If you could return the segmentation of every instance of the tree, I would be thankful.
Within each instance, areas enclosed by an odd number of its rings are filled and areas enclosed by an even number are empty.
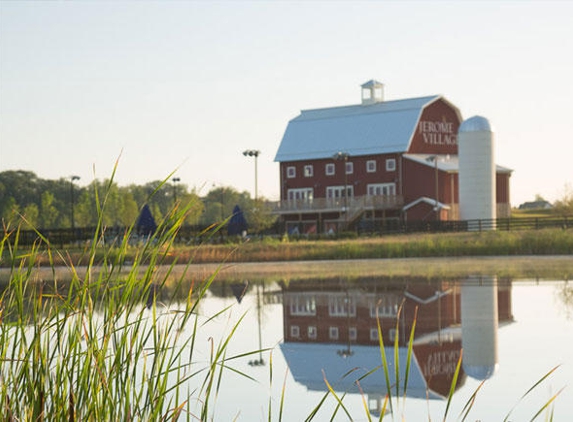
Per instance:
[[[20,218],[19,217],[19,207],[14,197],[10,196],[2,201],[3,207],[1,216],[2,222],[5,226],[13,226],[19,223]]]
[[[29,230],[31,229],[38,228],[39,214],[39,210],[37,205],[33,203],[29,203],[23,210],[23,215],[25,223],[24,227]]]
[[[554,202],[554,210],[557,214],[570,216],[573,215],[573,190],[570,185],[566,184],[564,189],[564,193],[563,197]]]
[[[40,213],[38,223],[40,228],[53,228],[55,227],[59,212],[58,211],[54,204],[54,194],[48,191],[44,191],[41,196]]]
[[[234,208],[237,204],[242,210],[251,209],[251,200],[249,194],[246,192],[240,193],[232,187],[216,187],[207,193],[207,194],[203,199],[204,211],[200,219],[200,224],[205,225],[209,225],[222,222],[231,217]]]

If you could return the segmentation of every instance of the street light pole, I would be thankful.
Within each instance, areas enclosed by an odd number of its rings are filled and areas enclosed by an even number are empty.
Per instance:
[[[70,176],[70,187],[71,207],[71,222],[72,236],[76,236],[75,235],[74,210],[74,181],[80,180],[80,177],[75,175],[71,175],[73,176]]]
[[[172,178],[173,185],[173,189],[174,205],[175,206],[177,202],[177,190],[176,183],[180,181],[180,179],[179,177],[176,177]]]
[[[348,152],[343,152],[339,151],[334,155],[334,159],[344,162],[344,169],[343,167],[344,175],[344,203],[345,225],[346,230],[348,223],[348,192],[347,169],[347,164],[349,156]]]
[[[439,198],[438,200],[439,192],[439,183],[438,160],[438,155],[433,155],[426,158],[426,161],[431,162],[433,161],[434,165],[434,179],[435,187],[434,185],[435,193],[434,191],[435,197],[435,209],[434,209],[436,216],[436,220],[437,222],[440,218],[439,209]]]
[[[257,203],[258,199],[258,178],[257,159],[261,152],[258,150],[245,150],[243,153],[244,156],[247,156],[254,157],[255,169],[255,190],[254,194],[255,198],[255,203]]]

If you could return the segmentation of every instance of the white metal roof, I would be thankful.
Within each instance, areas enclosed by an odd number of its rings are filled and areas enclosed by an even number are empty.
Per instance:
[[[380,102],[369,105],[357,105],[307,110],[303,110],[300,115],[289,122],[275,158],[276,162],[331,158],[337,152],[345,152],[352,156],[407,152],[422,112],[425,107],[441,98],[439,95],[424,97]]]
[[[459,159],[457,155],[437,155],[438,162],[437,164],[438,170],[448,172],[453,172],[455,173],[459,171]],[[404,154],[403,157],[411,160],[434,168],[436,165],[434,160],[435,154]],[[496,173],[510,173],[513,171],[506,167],[500,165],[496,165]]]
[[[281,343],[280,348],[284,356],[290,371],[296,382],[305,386],[308,390],[321,391],[326,391],[325,377],[335,391],[357,393],[361,391],[367,394],[374,393],[383,394],[387,391],[383,370],[374,371],[365,377],[368,372],[381,366],[381,352],[379,346],[352,345],[351,354],[344,357],[340,355],[340,351],[346,348],[343,344],[303,343]],[[407,396],[428,399],[444,399],[441,395],[430,390],[415,356],[410,369]],[[385,347],[385,353],[388,358],[390,383],[395,384],[394,347]],[[403,380],[405,376],[405,363],[407,359],[408,349],[404,347],[399,347],[398,352],[400,371],[399,379]],[[360,389],[356,386],[359,379]]]

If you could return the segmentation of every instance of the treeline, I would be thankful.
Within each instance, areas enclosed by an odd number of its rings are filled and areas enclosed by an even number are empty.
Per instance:
[[[214,187],[203,196],[183,183],[152,181],[143,185],[120,186],[109,180],[95,180],[86,186],[81,186],[70,178],[61,178],[57,180],[40,179],[34,172],[18,170],[0,172],[0,218],[5,225],[16,225],[23,221],[25,228],[54,229],[76,227],[92,227],[97,224],[101,208],[104,225],[123,227],[134,224],[144,204],[148,204],[155,220],[159,222],[170,213],[178,203],[193,204],[184,224],[208,226],[223,221],[231,215],[236,204],[240,207],[251,227],[259,231],[273,224],[274,220],[269,211],[269,206],[261,199],[257,205],[248,192],[239,192],[231,187]]]

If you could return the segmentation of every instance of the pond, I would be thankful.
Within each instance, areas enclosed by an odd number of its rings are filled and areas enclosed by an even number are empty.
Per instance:
[[[266,350],[230,361],[213,404],[213,420],[233,420],[246,421],[273,420],[302,421],[309,417],[330,389],[331,393],[321,406],[314,420],[338,420],[377,420],[383,408],[389,379],[391,400],[386,406],[385,420],[442,420],[448,406],[448,396],[460,354],[462,363],[448,413],[448,420],[459,420],[467,403],[476,395],[467,420],[502,420],[509,414],[508,420],[530,420],[555,394],[560,393],[540,417],[553,414],[554,420],[572,420],[573,409],[573,284],[559,280],[515,280],[493,276],[471,276],[453,279],[437,279],[369,276],[348,278],[311,279],[291,281],[221,282],[214,283],[199,307],[205,319],[229,307],[227,312],[205,322],[194,345],[202,352],[195,357],[208,361],[211,345],[224,339],[242,317],[227,351],[227,357],[259,349]],[[389,367],[387,376],[383,369],[377,320],[385,343],[384,351]],[[405,389],[409,339],[414,325],[412,356]],[[346,408],[337,410],[334,392]],[[527,395],[529,388],[544,379]],[[555,371],[543,379],[555,367]]]

